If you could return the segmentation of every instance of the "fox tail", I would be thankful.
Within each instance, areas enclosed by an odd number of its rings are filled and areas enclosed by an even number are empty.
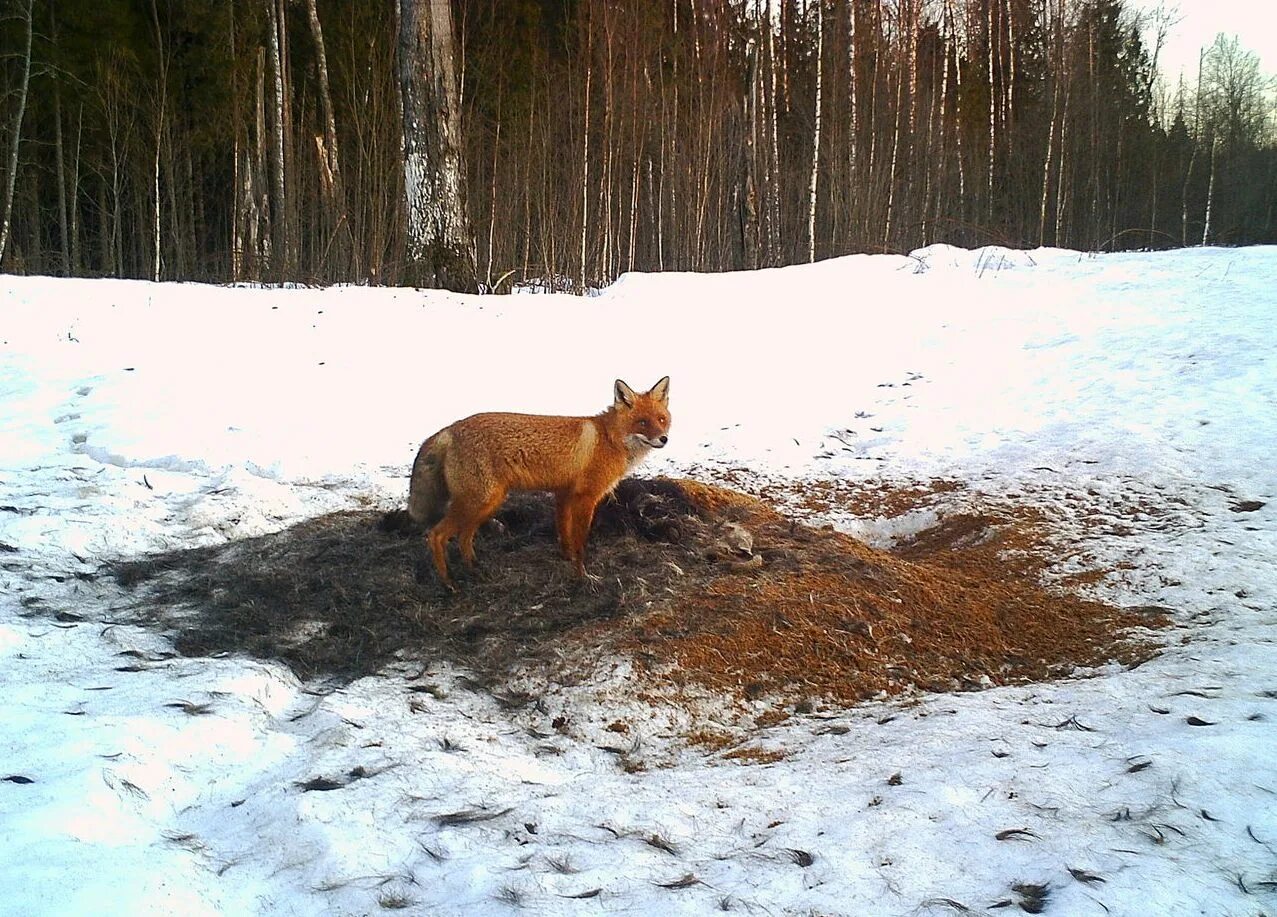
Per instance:
[[[389,512],[383,519],[380,526],[384,531],[401,532],[433,526],[443,517],[450,496],[444,474],[444,463],[451,438],[445,430],[429,438],[421,447],[414,461],[410,481],[408,508]]]
[[[423,444],[415,459],[411,476],[408,506],[407,512],[412,522],[418,525],[432,526],[443,517],[450,496],[444,474],[444,465],[451,439],[448,431],[440,431]]]

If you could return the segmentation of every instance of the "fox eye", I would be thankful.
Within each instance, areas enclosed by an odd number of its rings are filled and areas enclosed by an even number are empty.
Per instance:
[[[649,426],[649,422],[646,418],[638,420],[640,426],[645,428]]]

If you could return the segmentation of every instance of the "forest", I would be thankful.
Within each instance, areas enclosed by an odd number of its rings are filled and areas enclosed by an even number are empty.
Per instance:
[[[1159,70],[1159,53],[1173,15],[1137,13],[1120,0],[6,0],[0,28],[0,269],[14,273],[210,281],[407,284],[503,292],[523,283],[580,292],[629,271],[721,271],[777,266],[860,252],[905,252],[934,242],[1066,247],[1086,251],[1277,242],[1277,152],[1271,80],[1238,39],[1222,35],[1203,52],[1197,72],[1172,79]]]

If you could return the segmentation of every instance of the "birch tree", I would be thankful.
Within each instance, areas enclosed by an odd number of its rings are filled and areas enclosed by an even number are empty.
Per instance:
[[[460,102],[456,63],[457,54],[450,0],[399,0],[398,65],[402,107],[405,218],[407,231],[407,276],[428,286],[464,291],[476,290],[476,269],[472,235],[465,205],[461,157],[462,142]]]
[[[14,194],[15,190],[22,130],[29,89],[33,38],[33,0],[27,0],[22,16],[25,27],[25,46],[18,93],[18,101],[11,132],[6,168],[6,178],[0,220],[0,261],[3,260],[11,230]]]
[[[286,214],[287,189],[285,147],[286,130],[285,123],[285,81],[281,35],[286,22],[279,12],[275,0],[266,0],[268,14],[268,34],[272,73],[273,131],[270,144],[271,172],[273,199],[270,210],[274,257],[278,260],[276,266],[286,272],[291,261],[288,250],[290,243]]]
[[[813,142],[809,189],[808,212],[808,247],[807,258],[808,262],[815,262],[816,240],[816,215],[821,141],[823,70],[824,45],[823,34],[823,0],[816,0],[816,38],[814,112]]]

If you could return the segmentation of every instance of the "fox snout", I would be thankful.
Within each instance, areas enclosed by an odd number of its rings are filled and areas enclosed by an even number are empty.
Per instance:
[[[645,444],[653,448],[663,448],[668,442],[668,435],[663,434],[655,438],[639,435]]]

